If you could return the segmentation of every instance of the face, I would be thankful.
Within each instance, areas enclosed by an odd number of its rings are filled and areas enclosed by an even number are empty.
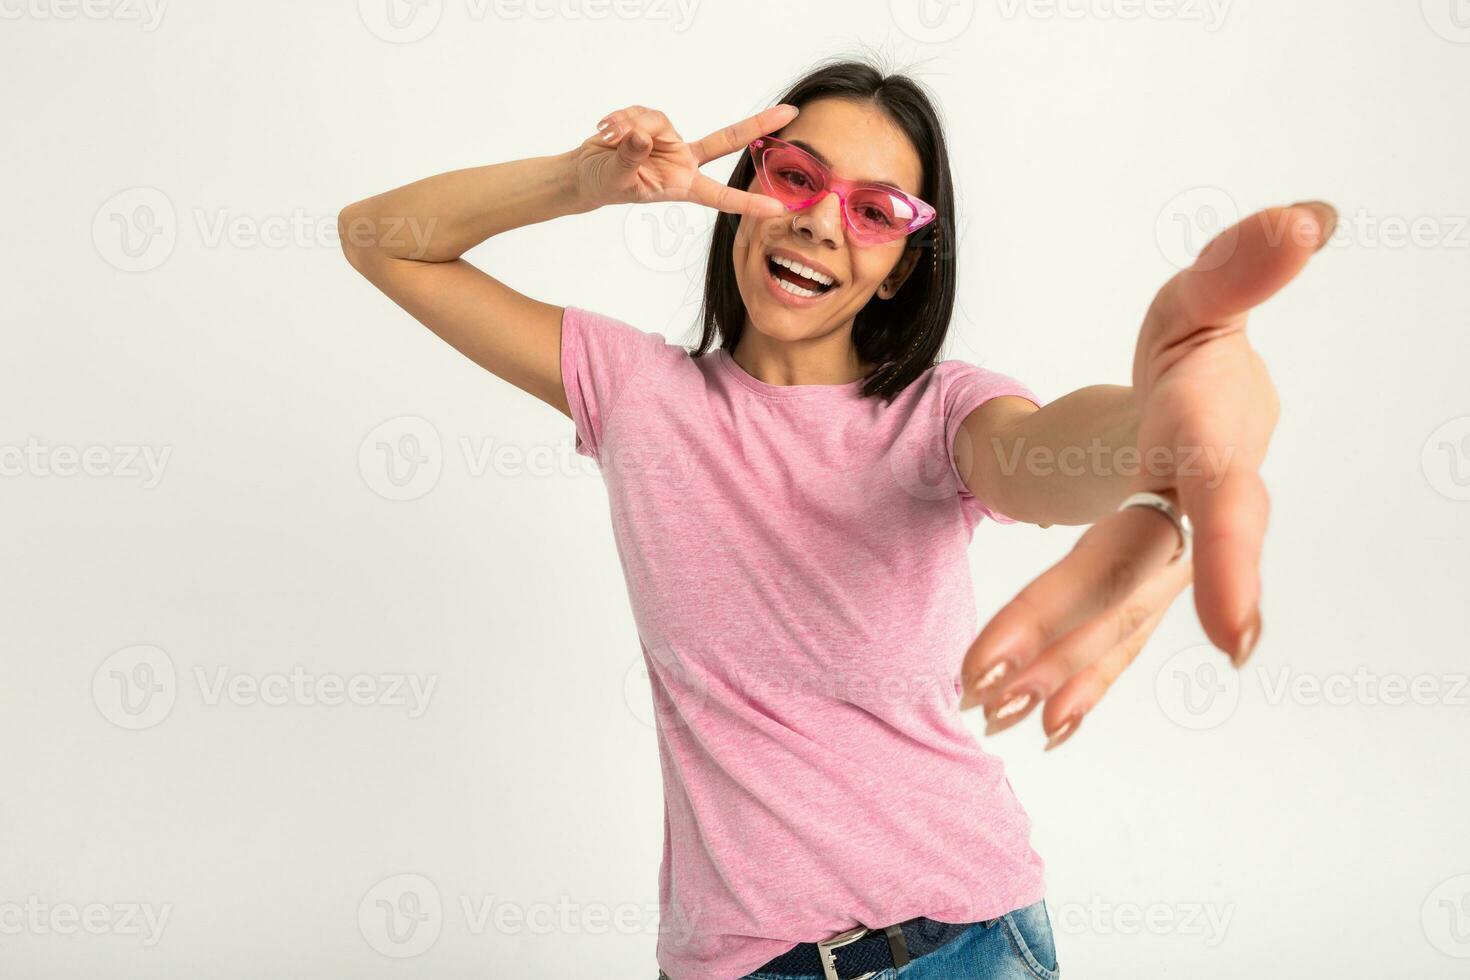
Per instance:
[[[846,226],[837,194],[830,192],[806,208],[773,218],[754,219],[742,215],[733,250],[734,270],[747,314],[746,328],[781,342],[811,339],[849,328],[855,316],[875,295],[880,302],[891,298],[916,264],[920,250],[906,246],[906,238],[864,247],[853,242]],[[773,135],[813,151],[839,177],[888,183],[919,197],[923,172],[918,154],[903,131],[878,107],[839,99],[820,99],[805,104],[796,119]],[[813,297],[798,296],[780,286],[777,257],[794,260],[833,280],[832,285]],[[757,175],[745,189],[764,194]]]

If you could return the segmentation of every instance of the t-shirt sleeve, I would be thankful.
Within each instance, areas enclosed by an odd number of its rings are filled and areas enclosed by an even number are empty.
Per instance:
[[[574,426],[575,451],[600,463],[604,431],[620,401],[640,371],[666,342],[661,335],[636,328],[618,319],[577,307],[567,306],[563,312],[560,343],[561,377]]]
[[[965,418],[984,403],[995,397],[1013,395],[1025,398],[1040,407],[1041,401],[1028,387],[1011,377],[961,361],[952,361],[943,396],[945,452],[963,504],[998,523],[1017,523],[1011,518],[993,510],[973,495],[960,473],[953,450],[954,444]],[[975,446],[975,453],[990,451],[990,447]]]

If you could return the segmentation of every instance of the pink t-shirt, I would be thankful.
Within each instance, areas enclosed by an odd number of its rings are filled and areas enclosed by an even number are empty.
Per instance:
[[[567,307],[562,324],[561,367],[579,452],[596,460],[608,491],[615,540],[654,694],[665,804],[657,963],[674,980],[734,980],[802,941],[818,941],[859,923],[879,927],[920,915],[951,922],[986,920],[1043,898],[1043,864],[1029,843],[1030,823],[997,759],[982,750],[958,711],[960,666],[978,628],[967,550],[982,515],[1006,522],[964,488],[949,448],[964,417],[990,397],[1034,394],[1012,379],[954,359],[935,364],[889,404],[859,395],[860,384],[778,386],[756,379],[721,349],[697,359],[659,335],[584,309]]]

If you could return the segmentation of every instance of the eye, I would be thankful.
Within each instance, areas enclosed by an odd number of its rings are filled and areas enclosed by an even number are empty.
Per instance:
[[[862,209],[862,214],[868,221],[879,224],[885,227],[890,227],[892,223],[887,213],[876,207],[868,206]]]
[[[777,176],[782,180],[797,187],[805,187],[810,186],[807,176],[803,171],[796,169],[785,169],[778,172]]]

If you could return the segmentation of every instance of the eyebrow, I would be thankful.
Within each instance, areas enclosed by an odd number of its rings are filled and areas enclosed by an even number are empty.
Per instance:
[[[787,139],[786,141],[804,150],[809,153],[825,166],[832,170],[831,162],[819,151],[815,147],[803,140],[797,139]],[[858,181],[864,183],[876,184],[905,193],[901,187],[892,181],[870,178],[863,178]]]

